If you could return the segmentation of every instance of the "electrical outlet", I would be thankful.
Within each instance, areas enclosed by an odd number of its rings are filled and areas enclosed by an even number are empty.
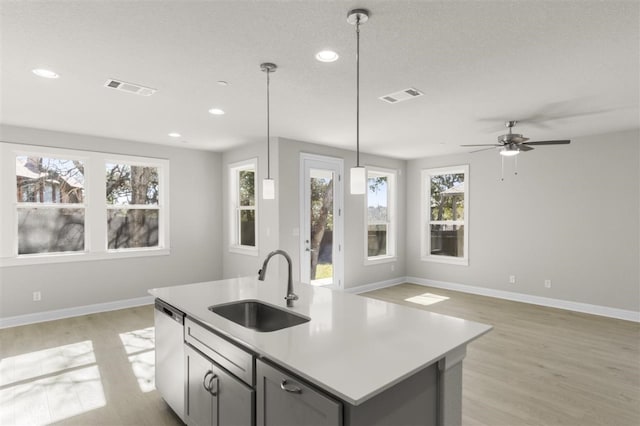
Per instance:
[[[515,284],[516,282],[516,276],[514,275],[510,275],[509,278],[509,283],[511,284]]]
[[[33,294],[33,301],[41,301],[41,292],[39,291],[34,291]]]
[[[550,279],[546,279],[544,282],[545,289],[546,288],[551,288],[551,281]]]

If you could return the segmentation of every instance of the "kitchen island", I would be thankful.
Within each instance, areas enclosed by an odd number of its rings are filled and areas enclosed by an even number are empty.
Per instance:
[[[284,407],[269,407],[268,404],[295,403],[269,394],[269,378],[290,375],[279,384],[286,397],[317,391],[320,396],[337,404],[339,414],[326,424],[423,424],[452,425],[461,424],[462,361],[466,353],[466,345],[490,330],[491,326],[337,291],[296,283],[295,290],[300,298],[288,309],[284,300],[286,281],[274,276],[259,282],[256,276],[153,289],[151,294],[186,314],[185,327],[185,344],[212,358],[214,366],[221,363],[223,373],[231,373],[257,392],[252,414],[249,424],[257,420],[258,425],[275,424],[266,413],[277,415]],[[271,332],[261,332],[241,326],[211,311],[209,307],[242,300],[257,300],[308,318],[308,322]],[[235,361],[222,350],[214,348],[208,353],[206,333],[249,354],[246,362]],[[218,389],[210,375],[204,379],[204,388],[216,397]],[[189,410],[189,385],[185,384],[185,411]],[[314,405],[313,400],[301,403],[298,409]]]

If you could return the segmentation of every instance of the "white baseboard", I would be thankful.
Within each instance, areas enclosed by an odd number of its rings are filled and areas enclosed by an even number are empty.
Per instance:
[[[400,277],[389,280],[368,284],[349,288],[345,288],[344,291],[345,292],[356,294],[375,290],[388,287],[399,284],[407,282],[405,277]]]
[[[82,306],[48,311],[30,314],[21,315],[10,317],[0,318],[0,329],[5,328],[36,323],[55,320],[72,317],[133,307],[152,304],[154,300],[153,296],[149,296],[103,303]]]
[[[640,322],[640,312],[602,306],[537,296],[486,288],[454,283],[425,279],[416,277],[406,277],[406,282],[427,286],[462,292],[526,303],[556,308],[625,320],[637,322]]]

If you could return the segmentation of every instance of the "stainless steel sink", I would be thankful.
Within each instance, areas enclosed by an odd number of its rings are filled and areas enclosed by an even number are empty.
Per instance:
[[[210,305],[209,310],[219,315],[244,327],[256,330],[262,332],[270,332],[298,325],[309,321],[310,319],[305,317],[261,302],[257,300],[243,300],[224,304],[211,306]]]

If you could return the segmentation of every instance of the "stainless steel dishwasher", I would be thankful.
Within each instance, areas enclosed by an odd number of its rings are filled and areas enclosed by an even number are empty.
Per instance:
[[[185,390],[184,343],[184,320],[185,314],[167,303],[159,299],[155,299],[154,321],[155,325],[155,382],[156,388],[162,397],[179,417],[184,421],[184,394]]]

